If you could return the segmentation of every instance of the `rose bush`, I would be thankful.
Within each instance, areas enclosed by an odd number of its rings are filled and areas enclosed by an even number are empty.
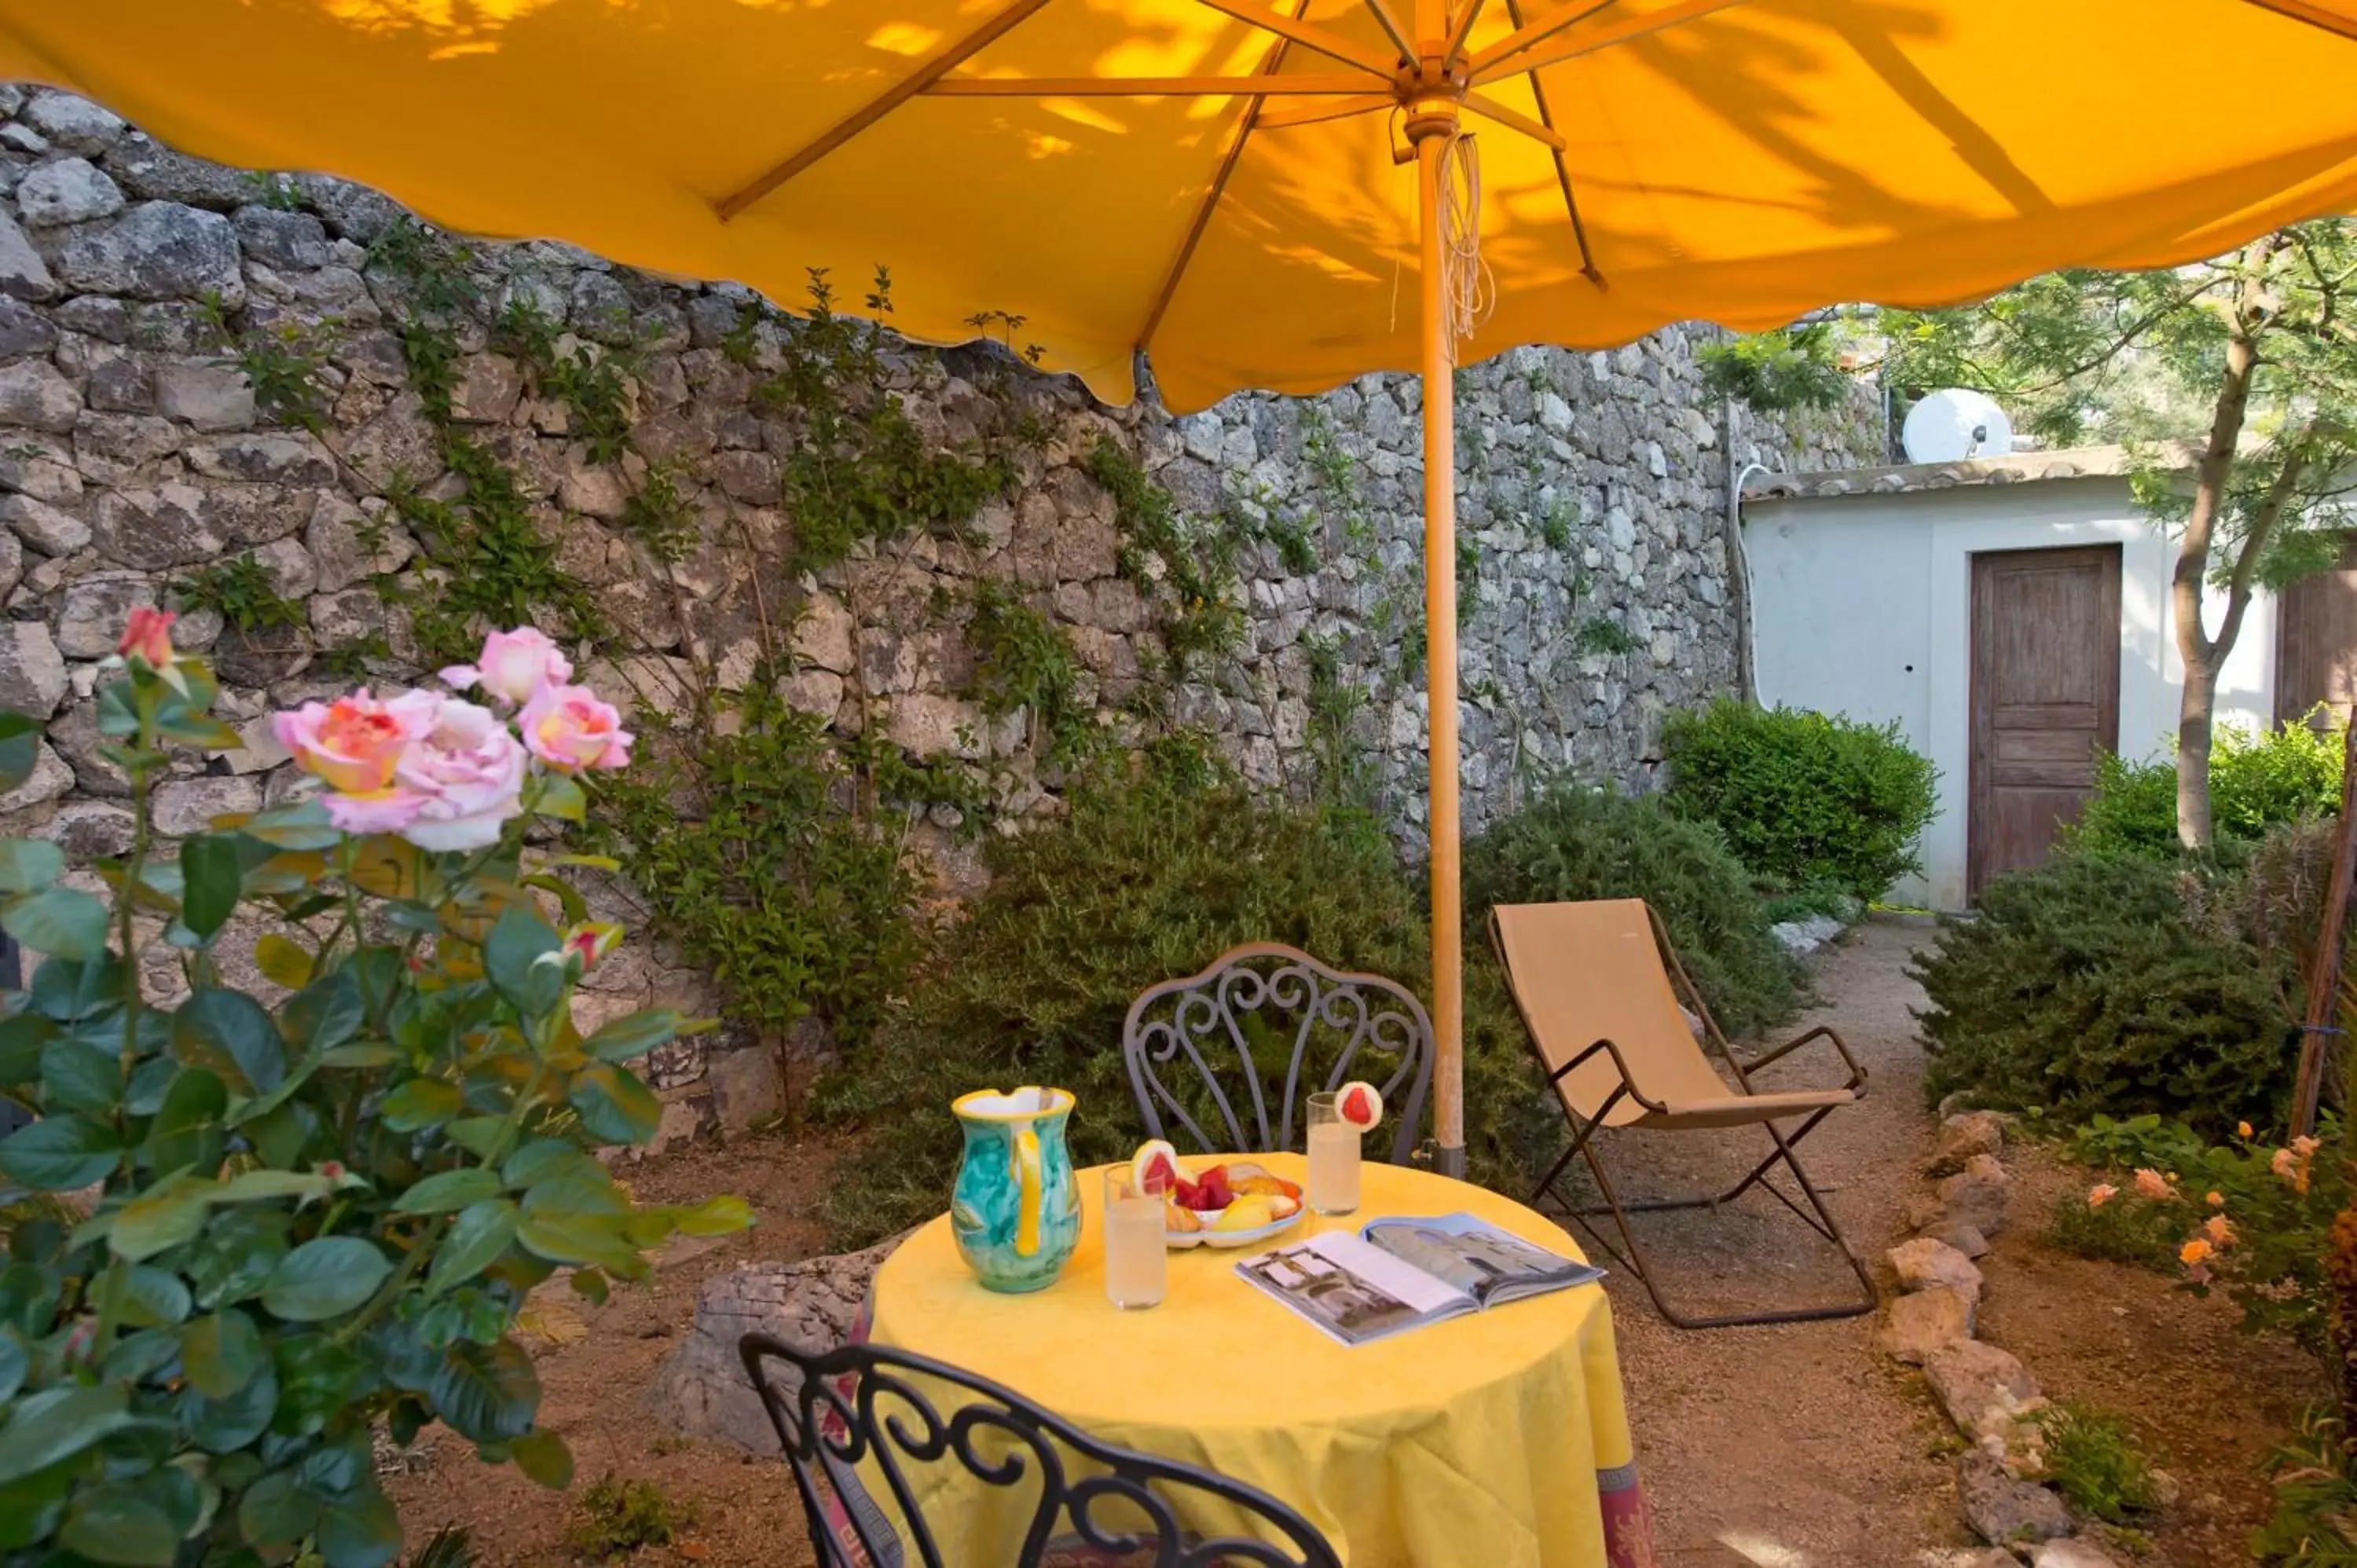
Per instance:
[[[210,714],[211,674],[170,648],[168,616],[142,610],[122,641],[121,673],[99,693],[106,754],[132,780],[136,837],[125,856],[97,867],[107,899],[74,885],[55,845],[0,839],[0,925],[41,958],[24,991],[0,997],[0,1090],[39,1118],[0,1142],[0,1212],[32,1193],[92,1193],[13,1225],[0,1273],[0,1565],[98,1563],[149,1568],[283,1563],[307,1549],[329,1568],[377,1568],[398,1555],[403,1533],[371,1460],[374,1433],[405,1444],[436,1421],[544,1484],[567,1485],[572,1464],[560,1438],[536,1425],[539,1385],[511,1330],[527,1293],[569,1268],[571,1290],[591,1298],[649,1273],[648,1251],[676,1231],[711,1235],[751,1223],[741,1199],[678,1208],[636,1208],[592,1151],[651,1136],[660,1107],[628,1064],[694,1025],[664,1009],[633,1013],[582,1036],[568,1005],[577,979],[619,940],[562,879],[572,858],[539,843],[583,812],[579,770],[625,762],[630,738],[546,639],[529,629],[492,635],[478,664],[444,672],[484,701],[432,692],[352,696],[277,715],[277,735],[322,788],[317,798],[216,823],[159,856],[147,802],[171,746],[232,747],[237,736]],[[251,953],[274,1000],[229,985],[219,947],[241,908],[272,926]],[[0,779],[30,768],[37,725],[0,716]],[[177,1004],[141,993],[157,943],[178,962]]]

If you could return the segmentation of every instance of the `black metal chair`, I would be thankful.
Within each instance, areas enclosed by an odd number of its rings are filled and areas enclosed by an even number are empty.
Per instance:
[[[1390,1162],[1405,1165],[1420,1141],[1435,1051],[1430,1018],[1414,993],[1394,981],[1372,974],[1337,971],[1289,945],[1264,942],[1234,947],[1200,973],[1152,985],[1134,1001],[1124,1022],[1123,1050],[1141,1116],[1150,1137],[1166,1137],[1165,1113],[1203,1153],[1292,1151],[1297,1113],[1306,1095],[1358,1079],[1377,1079],[1360,1058],[1363,1051],[1395,1062],[1377,1085],[1387,1104],[1400,1111]],[[1266,1077],[1281,1053],[1286,1064],[1274,1126]],[[1303,1072],[1314,1047],[1332,1056],[1323,1078]],[[1239,1079],[1247,1095],[1231,1092]]]
[[[1007,1562],[1015,1568],[1051,1563],[1102,1563],[1107,1568],[1341,1568],[1339,1557],[1315,1529],[1282,1502],[1249,1485],[1202,1469],[1103,1443],[1043,1407],[978,1375],[920,1356],[862,1343],[810,1355],[767,1335],[752,1334],[739,1341],[740,1355],[791,1466],[821,1568],[905,1568],[912,1558],[925,1568],[981,1568],[943,1557],[909,1466],[953,1463],[991,1487],[1036,1488],[1019,1553]],[[1185,1530],[1172,1490],[1255,1517],[1282,1545],[1258,1534],[1205,1537]],[[879,1499],[861,1482],[856,1467],[871,1459],[889,1495]],[[943,1414],[926,1388],[974,1399]],[[794,1373],[791,1388],[774,1373]]]

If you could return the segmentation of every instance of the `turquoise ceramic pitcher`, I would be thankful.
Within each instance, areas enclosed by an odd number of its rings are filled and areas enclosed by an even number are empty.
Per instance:
[[[1008,1093],[982,1090],[961,1097],[952,1107],[963,1124],[965,1147],[950,1208],[953,1234],[962,1255],[985,1287],[1009,1294],[1038,1290],[1055,1281],[1077,1245],[1080,1232],[1079,1189],[1066,1144],[1066,1122],[1076,1101],[1069,1090],[1026,1087]]]

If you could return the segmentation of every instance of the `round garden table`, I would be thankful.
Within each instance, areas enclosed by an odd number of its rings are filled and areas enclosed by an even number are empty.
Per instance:
[[[1082,1232],[1076,1254],[1055,1284],[1028,1295],[986,1292],[961,1262],[944,1215],[915,1231],[884,1264],[873,1285],[871,1340],[952,1363],[1011,1387],[1107,1441],[1245,1479],[1291,1505],[1327,1537],[1349,1568],[1653,1568],[1650,1533],[1636,1477],[1607,1296],[1593,1283],[1346,1348],[1236,1275],[1238,1258],[1386,1216],[1469,1212],[1564,1256],[1581,1256],[1563,1230],[1526,1207],[1487,1190],[1424,1171],[1367,1163],[1360,1212],[1345,1219],[1308,1219],[1277,1240],[1241,1251],[1203,1247],[1170,1254],[1167,1299],[1147,1311],[1116,1311],[1104,1294],[1100,1178],[1082,1172]],[[998,1563],[1007,1554],[994,1534],[1006,1516],[974,1477],[946,1466],[922,1502],[950,1563]],[[1296,1181],[1304,1174],[1301,1155],[1251,1156]]]

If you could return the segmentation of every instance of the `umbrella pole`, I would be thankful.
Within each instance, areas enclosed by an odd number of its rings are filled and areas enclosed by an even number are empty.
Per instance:
[[[1464,1174],[1462,933],[1459,864],[1460,840],[1453,403],[1453,355],[1448,338],[1441,217],[1442,162],[1451,127],[1444,122],[1439,127],[1412,125],[1418,165],[1421,254],[1420,281],[1427,686],[1429,697],[1429,865],[1431,893],[1432,1020],[1436,1036],[1435,1117],[1438,1169],[1454,1177]]]

